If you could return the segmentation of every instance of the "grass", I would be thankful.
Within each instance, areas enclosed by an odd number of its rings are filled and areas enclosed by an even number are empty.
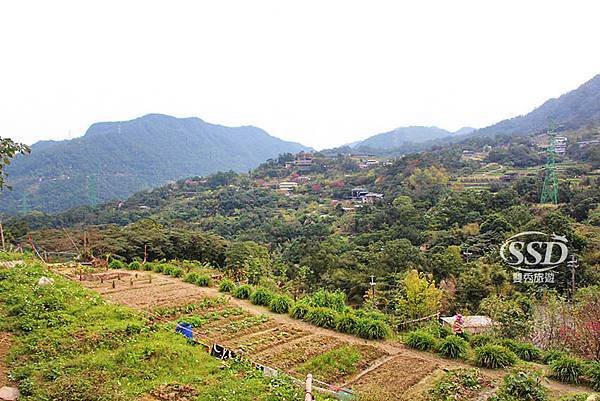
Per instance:
[[[292,385],[285,376],[269,379],[242,363],[234,362],[227,368],[222,368],[222,362],[205,353],[202,347],[194,347],[171,329],[172,324],[153,324],[144,313],[120,306],[107,303],[96,294],[60,276],[52,274],[42,266],[29,264],[25,267],[10,269],[0,280],[0,330],[13,332],[14,345],[12,351],[11,374],[18,383],[23,399],[72,401],[135,400],[163,385],[188,385],[197,400],[217,400],[222,399],[275,401],[301,399],[303,391]],[[35,284],[41,276],[50,276],[56,281],[53,285],[40,287]],[[203,309],[221,301],[201,302],[192,308]]]
[[[318,379],[324,381],[333,381],[338,377],[352,374],[357,371],[357,365],[360,361],[362,356],[359,350],[355,347],[351,345],[345,345],[326,352],[311,359],[305,362],[296,369],[300,373],[304,374],[311,373]]]

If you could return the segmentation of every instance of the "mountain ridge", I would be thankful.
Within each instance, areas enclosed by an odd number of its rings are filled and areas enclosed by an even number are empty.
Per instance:
[[[200,176],[219,171],[246,171],[279,154],[311,150],[311,148],[294,142],[284,141],[255,126],[230,127],[208,123],[197,117],[179,118],[162,114],[149,114],[132,120],[93,123],[83,136],[68,140],[54,141],[41,141],[33,145],[31,155],[17,157],[7,170],[13,191],[4,191],[0,196],[0,211],[11,213],[34,210],[49,212],[63,210],[71,207],[125,197],[139,190],[160,185],[169,181],[191,176]]]

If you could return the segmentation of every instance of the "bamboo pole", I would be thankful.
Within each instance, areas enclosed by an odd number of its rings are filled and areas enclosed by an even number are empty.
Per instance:
[[[2,223],[0,220],[0,237],[2,249],[2,251],[5,251],[5,241],[3,229]]]

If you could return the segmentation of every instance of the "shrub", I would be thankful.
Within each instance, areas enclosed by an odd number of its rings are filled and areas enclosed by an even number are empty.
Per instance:
[[[437,342],[435,337],[429,332],[425,330],[415,330],[407,334],[405,338],[406,345],[410,347],[418,350],[425,351],[431,350],[435,348]]]
[[[147,271],[152,271],[154,267],[154,263],[148,262],[146,262],[146,263],[142,265],[142,270]]]
[[[358,334],[360,321],[353,313],[344,313],[338,315],[336,319],[335,328],[339,332],[351,334]]]
[[[162,273],[164,269],[165,265],[161,263],[157,263],[153,265],[153,271],[158,273]]]
[[[142,265],[141,264],[139,261],[133,261],[128,265],[128,269],[131,270],[140,270]]]
[[[544,353],[542,358],[542,362],[546,364],[549,364],[555,360],[567,355],[562,351],[556,350],[549,350]]]
[[[493,369],[503,368],[514,365],[516,363],[517,359],[516,355],[508,349],[500,345],[494,344],[488,344],[475,349],[475,356],[476,364],[481,367]]]
[[[295,304],[292,308],[290,313],[291,317],[295,318],[296,319],[304,319],[308,313],[311,309],[311,308],[306,301],[302,300],[300,301],[295,303]]]
[[[331,329],[335,327],[336,316],[336,312],[332,309],[324,307],[316,307],[309,310],[304,317],[304,320],[312,324],[322,327]]]
[[[173,277],[179,278],[180,277],[183,275],[183,271],[181,268],[177,268],[175,267],[170,271],[170,275]]]
[[[219,287],[219,291],[222,292],[230,293],[235,289],[235,285],[231,280],[227,279],[224,279],[220,282]]]
[[[438,353],[443,356],[449,358],[459,358],[465,355],[468,348],[468,345],[467,341],[458,336],[451,335],[441,340],[437,348]]]
[[[253,291],[252,287],[247,284],[243,284],[245,285],[241,285],[234,289],[233,294],[233,296],[239,299],[248,299],[251,295]]]
[[[272,311],[276,313],[283,314],[288,313],[290,309],[291,309],[293,305],[293,301],[290,297],[283,295],[280,295],[273,297],[271,301],[269,306]]]
[[[189,283],[196,284],[196,282],[199,276],[198,273],[194,272],[189,272],[185,277],[183,281]]]
[[[584,372],[584,366],[581,360],[568,356],[564,356],[551,362],[551,376],[562,382],[572,384],[577,384],[580,382],[580,378]]]
[[[311,307],[324,307],[332,309],[336,311],[341,312],[347,309],[346,302],[346,295],[342,291],[338,291],[332,292],[325,290],[321,289],[311,295],[307,298]]]
[[[271,291],[263,287],[259,287],[254,291],[250,297],[250,300],[254,305],[269,306],[274,295]]]
[[[207,275],[198,275],[194,283],[199,286],[203,287],[207,287],[210,286],[211,282],[211,278]]]
[[[544,401],[548,399],[547,390],[540,384],[540,376],[535,372],[525,372],[521,371],[505,376],[504,381],[497,395],[497,398],[502,401],[518,400],[531,401]]]
[[[124,269],[125,267],[125,263],[117,259],[112,259],[110,263],[109,264],[109,268],[114,269]]]
[[[506,340],[502,342],[504,346],[512,351],[520,358],[525,361],[536,361],[542,358],[542,353],[540,349],[531,344],[512,340]]]
[[[559,401],[587,401],[590,394],[586,393],[576,393],[578,394],[567,395],[560,398]]]
[[[162,269],[162,273],[167,275],[171,275],[172,271],[176,268],[174,266],[167,264],[165,264]]]
[[[590,385],[595,391],[600,391],[600,362],[590,362],[590,363],[586,370],[586,374],[588,377]]]
[[[380,320],[373,319],[367,318],[361,318],[358,323],[358,330],[356,334],[363,338],[373,340],[378,339],[382,339],[387,338],[391,334],[391,330],[388,324]]]
[[[448,327],[447,327],[436,322],[432,324],[427,326],[422,329],[429,332],[437,338],[444,338],[453,334],[452,330]]]
[[[490,335],[486,334],[477,334],[470,336],[469,341],[469,342],[472,347],[481,347],[481,346],[494,343],[496,341],[494,337]]]
[[[479,390],[483,387],[484,383],[478,369],[457,369],[448,371],[445,374],[440,380],[436,382],[432,388],[428,390],[428,396],[427,400],[432,401],[466,400],[469,395]]]

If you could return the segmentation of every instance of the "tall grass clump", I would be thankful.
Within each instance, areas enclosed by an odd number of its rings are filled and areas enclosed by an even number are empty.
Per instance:
[[[542,353],[540,349],[531,344],[512,340],[506,340],[502,342],[504,346],[515,353],[519,358],[525,361],[539,361],[542,357]]]
[[[500,345],[492,344],[488,344],[475,349],[475,359],[477,366],[492,369],[496,369],[508,367],[513,365],[516,363],[517,359],[516,355],[508,349]]]
[[[281,314],[285,314],[289,312],[293,305],[293,300],[289,297],[285,295],[278,295],[273,297],[270,303],[269,307],[271,311]]]
[[[128,265],[128,269],[131,270],[141,270],[142,265],[141,264],[139,261],[133,261]]]
[[[250,300],[253,304],[263,306],[269,306],[271,303],[272,298],[273,300],[274,295],[271,291],[263,287],[259,287],[254,291],[250,297]]]
[[[183,281],[188,283],[195,284],[199,276],[200,275],[196,272],[190,272],[185,276]]]
[[[504,401],[518,400],[531,401],[544,401],[548,400],[548,396],[546,388],[541,383],[541,378],[539,374],[535,372],[527,372],[519,371],[505,376],[503,383],[499,390],[497,399]]]
[[[239,286],[233,290],[233,296],[239,299],[249,299],[253,291],[253,289],[250,285],[246,284]]]
[[[235,289],[235,285],[232,280],[227,279],[223,279],[219,284],[219,291],[221,292],[230,293]]]
[[[291,317],[301,320],[305,318],[308,313],[311,309],[310,305],[304,300],[295,303],[290,312]]]
[[[475,334],[471,336],[470,336],[468,341],[472,347],[481,347],[481,346],[494,343],[496,340],[494,337],[488,334]]]
[[[320,327],[332,329],[335,328],[336,312],[332,309],[325,307],[316,307],[309,310],[304,317],[304,320],[312,324],[316,325]]]
[[[152,271],[154,266],[154,263],[150,262],[147,262],[142,265],[142,270],[147,271]]]
[[[442,339],[439,343],[437,347],[437,351],[441,356],[454,359],[464,357],[468,349],[468,345],[467,341],[460,337],[455,335],[451,335]]]
[[[590,386],[596,391],[600,392],[600,362],[596,361],[597,362],[590,362],[586,370],[586,374],[589,380]]]
[[[335,328],[336,331],[349,334],[358,334],[360,321],[353,313],[341,313],[336,317]]]
[[[417,330],[409,332],[406,336],[405,341],[406,345],[410,347],[418,350],[425,351],[433,350],[437,345],[437,341],[433,334],[425,330]]]
[[[346,296],[343,292],[338,290],[333,292],[322,289],[318,291],[305,298],[308,302],[310,306],[315,307],[321,307],[330,308],[338,312],[343,312],[348,308],[346,304]]]
[[[562,382],[572,384],[579,384],[581,376],[584,374],[584,365],[581,360],[568,356],[564,356],[551,362],[550,366],[551,368],[551,376],[556,379]]]
[[[209,287],[211,284],[211,278],[207,275],[201,274],[203,275],[198,275],[195,281],[195,284],[202,287]]]
[[[180,268],[175,267],[175,268],[172,269],[169,274],[173,277],[178,278],[182,277],[183,273],[183,270]]]
[[[120,260],[116,259],[112,259],[109,264],[109,268],[114,269],[125,269],[126,266],[125,263]]]
[[[359,320],[356,334],[361,337],[366,339],[373,340],[383,339],[389,337],[391,334],[391,330],[388,324],[384,321],[370,318],[363,318]]]

